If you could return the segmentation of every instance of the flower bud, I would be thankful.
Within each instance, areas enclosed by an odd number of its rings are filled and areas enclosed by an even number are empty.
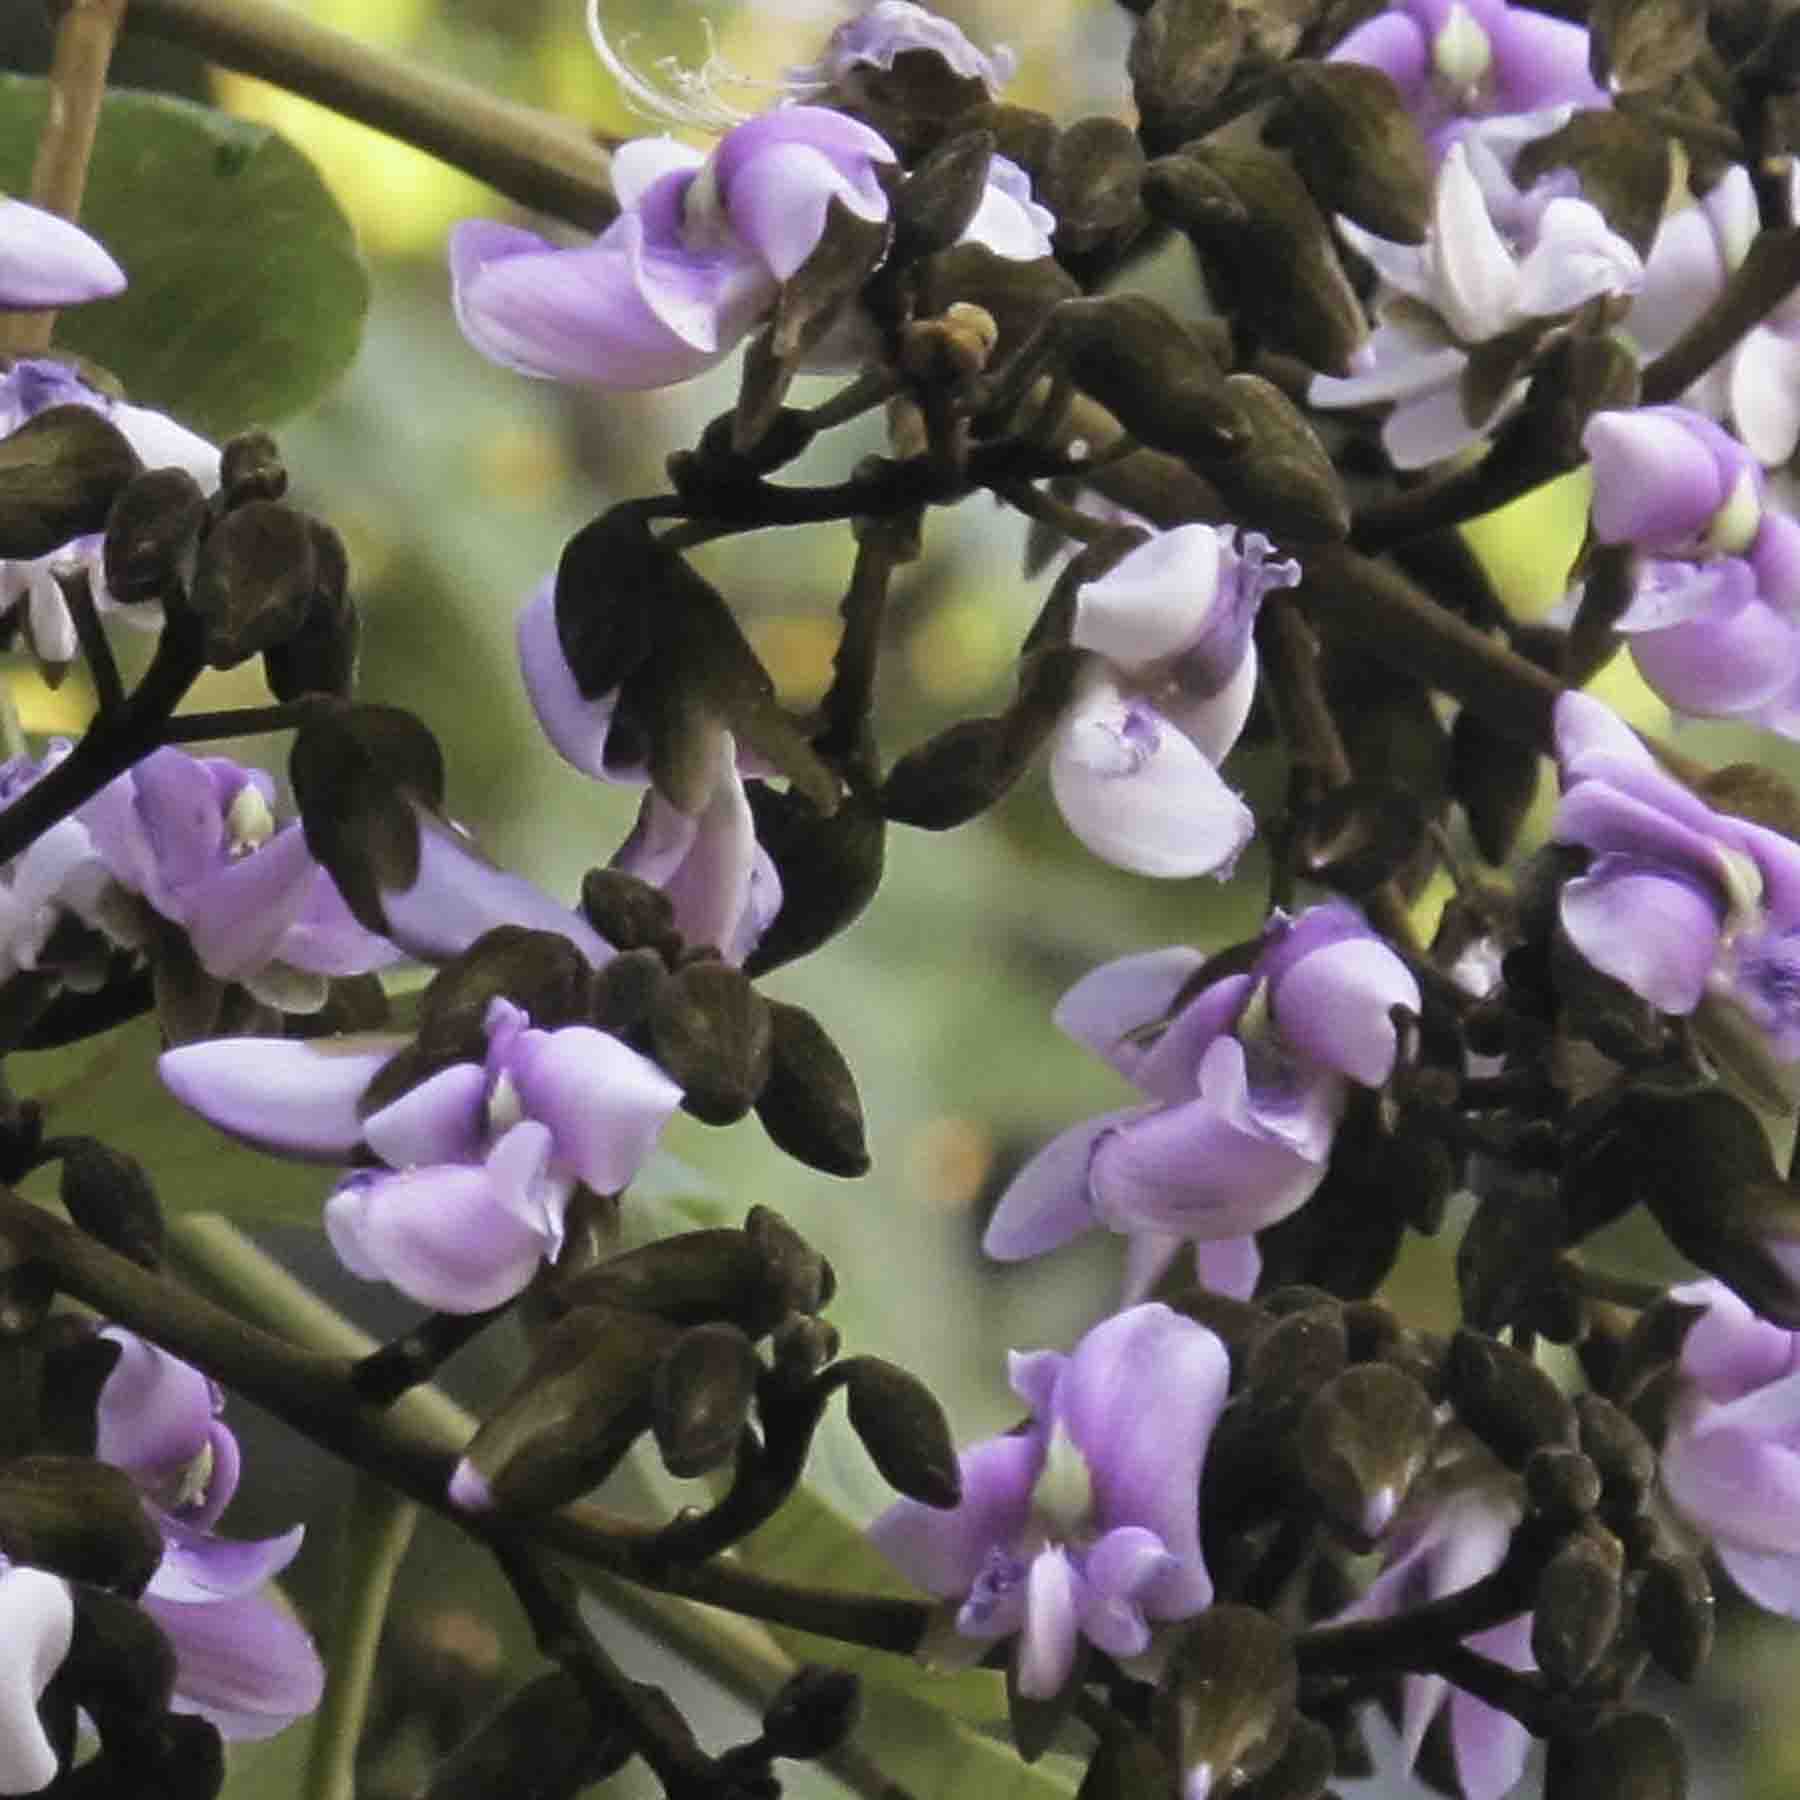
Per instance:
[[[1551,1559],[1537,1585],[1531,1637],[1532,1651],[1538,1667],[1557,1685],[1578,1686],[1596,1666],[1617,1633],[1622,1609],[1623,1552],[1616,1538],[1596,1530],[1571,1538]]]
[[[1080,120],[1059,134],[1037,186],[1038,198],[1056,217],[1055,245],[1063,261],[1109,263],[1149,222],[1140,197],[1147,163],[1137,135],[1120,120],[1097,114]]]
[[[1524,1467],[1525,1488],[1532,1514],[1552,1530],[1573,1530],[1598,1506],[1602,1493],[1602,1478],[1593,1461],[1581,1451],[1558,1445],[1545,1445],[1532,1452]]]
[[[1241,216],[1218,210],[1208,219],[1170,219],[1187,230],[1226,312],[1252,321],[1269,348],[1289,352],[1321,372],[1347,376],[1352,355],[1367,335],[1363,311],[1337,257],[1329,227],[1303,182],[1277,152],[1207,142],[1186,147],[1180,154],[1223,185],[1241,207]],[[1148,185],[1145,198],[1156,208]]]
[[[1682,1740],[1663,1717],[1645,1712],[1625,1711],[1613,1713],[1588,1733],[1557,1735],[1550,1740],[1544,1783],[1544,1800],[1685,1800],[1687,1789],[1686,1755]]]
[[[1423,244],[1432,211],[1433,164],[1419,128],[1386,70],[1347,60],[1321,62],[1293,61],[1284,72],[1286,99],[1265,139],[1288,150],[1309,190],[1327,213],[1342,214],[1385,240],[1409,244]]]
[[[1462,1330],[1453,1339],[1450,1352],[1448,1394],[1459,1418],[1511,1467],[1522,1467],[1533,1451],[1544,1445],[1574,1446],[1578,1434],[1573,1406],[1543,1369],[1520,1351],[1472,1331]]]
[[[361,615],[348,589],[348,560],[340,536],[321,520],[307,519],[314,556],[314,586],[308,611],[298,627],[286,638],[264,649],[264,671],[269,687],[278,700],[287,701],[316,694],[347,698],[353,686],[361,637]]]
[[[131,1478],[113,1466],[77,1456],[29,1455],[0,1463],[0,1554],[14,1562],[50,1569],[68,1578],[132,1596],[142,1592],[163,1557],[162,1537],[144,1509]]]
[[[1232,1791],[1236,1800],[1318,1800],[1334,1773],[1350,1774],[1349,1768],[1342,1768],[1331,1732],[1325,1725],[1301,1713],[1296,1713],[1285,1748],[1274,1764],[1248,1785]]]
[[[836,1290],[836,1277],[831,1265],[774,1209],[757,1204],[746,1215],[744,1233],[763,1261],[770,1280],[782,1297],[783,1311],[813,1316],[828,1305]]]
[[[1621,95],[1664,88],[1689,72],[1709,48],[1705,0],[1598,0],[1588,15],[1589,68],[1596,83]]]
[[[572,1800],[577,1793],[619,1771],[635,1752],[630,1735],[622,1729],[595,1734],[589,1709],[576,1678],[560,1668],[540,1676],[512,1696],[437,1767],[419,1800],[491,1800],[495,1794],[508,1793],[536,1800]]]
[[[1506,1171],[1499,1175],[1477,1207],[1456,1253],[1456,1273],[1464,1320],[1477,1331],[1492,1333],[1531,1316],[1533,1299],[1550,1281],[1551,1261],[1565,1238],[1566,1224],[1554,1183],[1540,1173]]]
[[[895,1365],[878,1358],[857,1357],[838,1367],[846,1392],[849,1421],[882,1476],[899,1494],[940,1510],[957,1506],[963,1490],[959,1465],[948,1422],[939,1403],[921,1381]]]
[[[1141,1800],[1142,1796],[1167,1794],[1175,1791],[1174,1777],[1168,1764],[1156,1746],[1138,1731],[1120,1731],[1102,1739],[1093,1753],[1075,1800]]]
[[[687,1330],[657,1362],[651,1388],[651,1425],[666,1469],[679,1479],[699,1476],[729,1460],[736,1449],[748,1419],[762,1367],[746,1334],[730,1323],[709,1323]]]
[[[1589,1392],[1576,1398],[1575,1405],[1581,1448],[1591,1460],[1601,1480],[1605,1515],[1615,1523],[1639,1514],[1648,1506],[1656,1482],[1656,1453],[1643,1434],[1622,1410],[1600,1395]]]
[[[1259,375],[1238,372],[1227,377],[1223,385],[1246,442],[1226,458],[1197,456],[1193,459],[1233,511],[1288,543],[1341,542],[1349,533],[1350,512],[1342,481],[1311,425],[1282,391]]]
[[[1157,153],[1173,150],[1210,127],[1212,110],[1235,71],[1246,41],[1245,13],[1227,0],[1153,0],[1136,27],[1126,63],[1146,145]]]
[[[647,1025],[652,1055],[684,1091],[683,1108],[707,1124],[724,1125],[743,1117],[755,1104],[770,1075],[774,1031],[769,1007],[742,973],[715,959],[687,964],[661,986],[653,999]]]
[[[802,1387],[828,1365],[838,1354],[841,1340],[836,1328],[822,1319],[796,1313],[787,1317],[771,1336],[771,1351],[776,1375],[790,1388]]]
[[[609,1258],[577,1276],[557,1281],[556,1298],[573,1309],[593,1305],[652,1313],[669,1324],[683,1329],[728,1319],[752,1337],[763,1337],[792,1310],[786,1286],[773,1277],[764,1254],[743,1230],[720,1228],[682,1233]]]
[[[73,1223],[106,1246],[153,1271],[160,1266],[163,1243],[163,1222],[159,1202],[146,1170],[136,1158],[88,1138],[76,1138],[65,1146],[62,1159],[60,1198]]]
[[[772,1046],[770,1074],[756,1102],[757,1115],[774,1144],[801,1162],[829,1174],[850,1178],[865,1174],[870,1166],[861,1104],[852,1072],[838,1048],[812,1014],[799,1007],[771,1001]]]
[[[900,186],[893,198],[894,262],[901,263],[950,248],[962,237],[980,206],[986,190],[990,166],[996,147],[993,133],[983,130],[964,131],[933,149]]]
[[[1296,1716],[1297,1674],[1288,1633],[1265,1613],[1240,1605],[1215,1605],[1190,1621],[1177,1643],[1152,1702],[1153,1733],[1166,1758],[1178,1769],[1185,1794],[1229,1793],[1271,1769],[1284,1751]]]
[[[63,1666],[62,1681],[78,1705],[91,1716],[105,1739],[119,1727],[140,1728],[167,1710],[176,1677],[176,1653],[160,1626],[139,1606],[97,1587],[81,1584],[73,1587],[74,1627],[69,1653]]]
[[[1343,1372],[1347,1359],[1347,1343],[1341,1307],[1321,1303],[1289,1314],[1254,1345],[1245,1361],[1244,1381],[1258,1411],[1279,1419],[1286,1423],[1294,1422],[1319,1388]]]
[[[1715,1629],[1715,1607],[1711,1583],[1701,1558],[1683,1551],[1661,1550],[1646,1561],[1636,1599],[1636,1625],[1643,1642],[1658,1666],[1677,1680],[1692,1681],[1710,1653]]]
[[[812,1760],[829,1755],[847,1741],[855,1729],[862,1711],[860,1678],[849,1670],[810,1665],[801,1668],[780,1687],[763,1716],[763,1737],[770,1755],[795,1760]]]
[[[1309,1487],[1341,1530],[1357,1545],[1372,1543],[1383,1535],[1428,1460],[1437,1430],[1434,1406],[1422,1387],[1398,1370],[1380,1363],[1367,1363],[1347,1369],[1320,1388],[1308,1403],[1300,1421],[1297,1448],[1300,1467]]]
[[[193,582],[200,538],[209,518],[207,501],[195,478],[185,470],[173,467],[144,472],[127,483],[114,499],[106,520],[103,560],[106,585],[113,599],[123,604],[160,603],[169,593],[184,594]]]
[[[142,467],[125,435],[96,409],[72,404],[46,408],[0,441],[0,559],[37,559],[75,538],[104,530],[112,504]]]
[[[213,527],[201,544],[192,585],[181,605],[200,624],[205,661],[214,668],[229,669],[293,636],[306,621],[320,574],[311,520],[282,503],[258,500],[230,512]]]
[[[1059,305],[1079,297],[1081,289],[1053,257],[1024,260],[1001,256],[982,243],[966,242],[915,263],[907,274],[912,316],[923,319],[942,317],[958,304],[981,308],[997,325],[998,337],[992,360],[1004,359],[1025,344]]]
[[[550,1510],[585,1493],[605,1478],[651,1421],[651,1384],[658,1363],[679,1332],[648,1314],[588,1305],[558,1321],[542,1336],[526,1374],[477,1431],[451,1481],[451,1498],[466,1510],[498,1509],[520,1514]]]
[[[278,502],[285,497],[288,486],[288,474],[276,442],[266,431],[252,430],[233,436],[221,447],[219,493],[225,507],[233,509],[255,501]]]
[[[832,815],[823,815],[803,797],[759,781],[746,787],[758,842],[772,861],[781,880],[782,906],[743,966],[756,977],[810,953],[848,927],[862,913],[880,886],[885,858],[885,819],[863,794],[850,794]]]

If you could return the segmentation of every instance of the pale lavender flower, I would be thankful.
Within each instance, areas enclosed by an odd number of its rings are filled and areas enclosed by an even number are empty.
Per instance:
[[[73,818],[65,818],[44,832],[0,870],[0,982],[22,970],[37,970],[54,931],[65,917],[75,917],[91,927],[99,927],[103,900],[112,880],[85,826]],[[42,757],[20,755],[0,764],[0,811],[13,802],[67,756],[73,746],[66,740],[53,740]]]
[[[1312,404],[1329,409],[1393,403],[1381,440],[1397,468],[1422,468],[1469,447],[1522,398],[1525,384],[1518,381],[1489,418],[1471,421],[1464,407],[1463,380],[1470,349],[1538,321],[1555,321],[1597,297],[1633,294],[1644,273],[1635,249],[1609,228],[1599,210],[1558,183],[1522,192],[1513,185],[1494,142],[1518,148],[1509,124],[1506,137],[1490,141],[1474,130],[1450,146],[1437,172],[1431,223],[1423,246],[1394,244],[1341,219],[1338,229],[1374,265],[1385,287],[1378,324],[1347,377],[1315,375],[1308,391]]]
[[[1141,1297],[1186,1242],[1215,1247],[1216,1266],[1201,1270],[1239,1290],[1256,1272],[1244,1239],[1293,1213],[1321,1182],[1351,1082],[1377,1088],[1390,1077],[1398,1051],[1393,1009],[1418,1012],[1422,1000],[1414,977],[1350,906],[1334,901],[1271,923],[1253,957],[1190,992],[1206,961],[1198,951],[1178,948],[1126,957],[1092,972],[1065,995],[1055,1014],[1058,1025],[1139,1088],[1153,1104],[1108,1113],[1066,1130],[1025,1166],[998,1203],[984,1239],[986,1254],[1007,1261],[1036,1257],[1098,1224],[1131,1237],[1126,1298]]]
[[[1591,416],[1581,436],[1593,479],[1591,510],[1596,539],[1605,544],[1628,544],[1650,553],[1698,557],[1747,552],[1755,541],[1763,516],[1763,483],[1760,466],[1741,443],[1705,416],[1681,405],[1600,411]]]
[[[1623,324],[1645,362],[1662,354],[1703,314],[1744,259],[1761,226],[1748,170],[1735,165],[1699,200],[1666,216],[1651,246],[1641,288]],[[1686,403],[1718,419],[1728,419],[1753,455],[1768,468],[1787,463],[1800,440],[1800,297],[1790,296],[1740,338],[1728,354],[1704,373],[1684,395]]]
[[[1677,1511],[1712,1545],[1735,1584],[1762,1608],[1800,1618],[1800,1334],[1780,1329],[1756,1316],[1735,1293],[1718,1281],[1706,1280],[1671,1289],[1671,1299],[1706,1310],[1687,1333],[1679,1363],[1680,1376],[1661,1462],[1664,1489]]]
[[[1383,1569],[1342,1620],[1391,1618],[1474,1585],[1500,1567],[1523,1512],[1517,1481],[1480,1452],[1473,1452],[1440,1468],[1420,1484],[1386,1537]],[[1464,1800],[1499,1800],[1520,1781],[1531,1742],[1519,1721],[1430,1674],[1410,1674],[1402,1682],[1401,1732],[1405,1771],[1411,1771],[1432,1720],[1447,1707],[1449,1742]],[[1532,1617],[1527,1613],[1466,1639],[1466,1647],[1517,1671],[1536,1668],[1530,1649]]]
[[[1582,27],[1503,0],[1400,0],[1354,29],[1330,52],[1330,59],[1371,65],[1389,74],[1427,139],[1441,149],[1449,129],[1464,120],[1529,112],[1561,104],[1604,108],[1610,101],[1588,70],[1588,32]]]
[[[1007,260],[1032,261],[1052,254],[1056,216],[1033,199],[1030,178],[1024,170],[1005,156],[992,156],[987,180],[980,206],[957,242],[979,244]]]
[[[729,731],[714,734],[711,783],[697,812],[686,814],[651,788],[640,738],[622,756],[612,736],[620,689],[588,701],[580,693],[557,636],[553,580],[544,582],[522,611],[517,626],[518,655],[528,696],[551,745],[574,767],[598,780],[646,787],[635,827],[611,865],[665,890],[674,906],[674,925],[690,945],[711,945],[736,966],[750,954],[781,907],[782,889],[776,866],[757,840],[743,778],[747,770]]]
[[[404,1040],[216,1039],[167,1051],[159,1062],[163,1080],[176,1096],[222,1130],[278,1154],[346,1164],[361,1147],[374,1160],[346,1175],[326,1205],[326,1231],[345,1266],[364,1279],[385,1280],[422,1304],[457,1313],[486,1310],[513,1298],[561,1248],[565,1210],[579,1182],[602,1194],[626,1188],[681,1100],[681,1090],[657,1066],[608,1034],[584,1025],[536,1030],[521,1009],[498,997],[487,1007],[484,1059],[454,1062],[365,1116],[358,1110],[364,1091]]]
[[[61,308],[115,296],[126,287],[126,277],[115,261],[97,241],[69,221],[16,199],[0,198],[0,311]]]
[[[0,440],[42,412],[56,406],[79,405],[100,412],[123,434],[147,470],[177,466],[191,475],[207,493],[218,487],[220,455],[212,445],[161,413],[110,399],[81,380],[68,366],[45,357],[18,360],[0,376]],[[101,536],[91,534],[36,559],[0,559],[0,620],[21,616],[33,653],[44,664],[57,669],[75,660],[79,640],[57,577],[85,573],[101,611],[117,611],[139,624],[160,625],[160,608],[143,606],[117,607],[105,584]]]
[[[124,1328],[108,1327],[100,1334],[119,1346],[121,1356],[101,1388],[97,1409],[95,1455],[131,1476],[164,1540],[163,1556],[140,1602],[168,1638],[177,1656],[173,1710],[201,1714],[231,1740],[266,1738],[316,1708],[323,1691],[324,1671],[309,1635],[266,1585],[299,1553],[303,1526],[267,1540],[226,1540],[211,1529],[235,1492],[240,1470],[238,1443],[222,1419],[223,1394],[202,1372]]]
[[[20,1795],[40,1792],[57,1777],[58,1761],[37,1709],[45,1689],[71,1649],[74,1615],[69,1583],[54,1574],[0,1557],[0,1641],[6,1648],[0,1659],[0,1795]]]
[[[833,199],[863,220],[885,221],[888,203],[876,169],[895,160],[887,143],[868,126],[824,107],[791,106],[760,115],[730,129],[708,157],[666,138],[633,140],[613,155],[614,188],[623,211],[591,245],[560,250],[530,232],[488,221],[465,221],[452,235],[450,254],[457,319],[470,343],[491,359],[529,375],[623,389],[653,388],[685,380],[721,361],[772,308],[779,289],[818,247]]]
[[[395,946],[356,923],[327,872],[311,857],[298,821],[277,828],[274,813],[275,786],[268,773],[216,757],[197,758],[175,747],[163,747],[103,788],[74,815],[113,882],[186,932],[201,966],[217,979],[240,982],[290,1010],[315,1008],[325,1000],[326,978],[366,973],[398,959]],[[125,942],[134,941],[133,925],[115,906],[100,908],[100,923]]]
[[[855,97],[865,69],[890,72],[899,57],[921,52],[937,56],[959,79],[980,82],[992,99],[1015,73],[1016,61],[1011,51],[999,46],[990,56],[979,51],[955,23],[908,0],[877,0],[835,28],[818,62],[787,70],[787,91],[804,98],[832,92]]]
[[[1157,877],[1227,874],[1255,828],[1249,810],[1216,769],[1242,730],[1254,695],[1257,666],[1251,627],[1265,594],[1300,581],[1299,564],[1271,558],[1269,541],[1253,531],[1239,540],[1234,528],[1189,525],[1155,535],[1078,593],[1072,643],[1090,654],[1053,739],[1050,770],[1053,794],[1067,824],[1091,851],[1118,866]]]
[[[1119,1313],[1088,1332],[1070,1355],[1047,1351],[1010,1357],[1011,1385],[1033,1414],[1024,1431],[980,1442],[960,1455],[962,1500],[949,1511],[902,1499],[871,1526],[871,1541],[916,1585],[948,1602],[971,1661],[990,1643],[1016,1634],[1015,1673],[1020,1692],[1044,1700],[1065,1688],[1083,1638],[1115,1658],[1131,1660],[1150,1650],[1155,1625],[1190,1617],[1210,1604],[1213,1590],[1198,1536],[1198,1494],[1205,1456],[1226,1396],[1230,1366],[1214,1333],[1158,1304]]]
[[[1794,1080],[1800,1060],[1800,846],[1773,830],[1717,812],[1663,770],[1631,731],[1597,700],[1573,691],[1562,696],[1556,708],[1557,753],[1564,794],[1552,824],[1552,838],[1593,852],[1586,873],[1562,886],[1559,918],[1566,937],[1588,962],[1667,1014],[1694,1014],[1729,1042],[1733,1067],[1777,1091]]]

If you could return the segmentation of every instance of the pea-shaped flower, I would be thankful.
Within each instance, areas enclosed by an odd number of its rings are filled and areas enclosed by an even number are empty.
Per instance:
[[[420,1303],[453,1312],[477,1312],[511,1300],[561,1247],[565,1209],[579,1182],[606,1194],[627,1186],[681,1099],[681,1090],[657,1066],[608,1034],[583,1024],[542,1031],[517,1006],[496,997],[484,1017],[485,1057],[452,1063],[363,1117],[358,1106],[367,1087],[405,1040],[217,1039],[173,1049],[161,1058],[161,1077],[176,1096],[222,1130],[275,1153],[346,1164],[361,1145],[372,1158],[344,1178],[326,1206],[326,1231],[344,1264],[363,1279],[386,1280]]]
[[[834,199],[862,220],[885,221],[889,202],[875,170],[895,160],[891,148],[873,129],[826,107],[790,106],[762,114],[730,130],[708,156],[666,138],[634,140],[613,154],[613,180],[622,213],[591,245],[561,250],[527,231],[489,221],[465,221],[452,235],[450,254],[456,316],[469,342],[491,359],[529,375],[623,389],[655,388],[689,379],[723,359],[772,308],[779,289],[818,247]]]
[[[1218,774],[1217,764],[1238,739],[1254,697],[1257,668],[1252,629],[1264,595],[1301,579],[1297,562],[1273,559],[1262,535],[1197,524],[1159,533],[1078,591],[1071,642],[1088,656],[1073,699],[1057,727],[1051,755],[1051,787],[1066,822],[1087,847],[1108,861],[1143,874],[1171,877],[1227,873],[1255,830],[1251,812]]]
[[[1211,1603],[1213,1589],[1199,1542],[1198,1497],[1202,1466],[1226,1396],[1230,1367],[1214,1333],[1157,1303],[1120,1313],[1088,1332],[1072,1353],[1013,1354],[1010,1384],[1033,1414],[1023,1431],[987,1440],[961,1454],[962,1501],[949,1511],[902,1499],[877,1520],[870,1531],[876,1547],[917,1585],[947,1601],[972,1661],[993,1641],[1017,1635],[1016,1680],[1023,1695],[1044,1700],[1058,1694],[1071,1676],[1081,1638],[1115,1657],[1128,1660],[1149,1650],[1155,1624],[1191,1617]]]
[[[127,283],[123,272],[102,246],[72,223],[21,201],[0,197],[0,311],[66,307],[119,294]]]

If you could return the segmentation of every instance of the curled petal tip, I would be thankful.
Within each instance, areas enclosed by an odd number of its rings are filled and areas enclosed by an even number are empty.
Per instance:
[[[489,1484],[469,1459],[463,1458],[458,1462],[449,1482],[447,1492],[451,1503],[464,1512],[485,1513],[493,1510],[494,1500]]]

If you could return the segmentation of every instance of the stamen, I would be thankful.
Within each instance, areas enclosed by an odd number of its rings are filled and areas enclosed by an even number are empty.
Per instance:
[[[609,39],[601,17],[602,0],[588,0],[587,31],[597,55],[618,84],[627,106],[633,113],[667,126],[724,133],[744,123],[755,114],[737,109],[719,96],[718,88],[732,86],[776,92],[779,84],[758,81],[737,72],[720,56],[711,20],[701,20],[707,46],[707,57],[696,71],[688,68],[673,54],[655,58],[647,72],[626,55],[635,38],[622,39],[617,46]]]

